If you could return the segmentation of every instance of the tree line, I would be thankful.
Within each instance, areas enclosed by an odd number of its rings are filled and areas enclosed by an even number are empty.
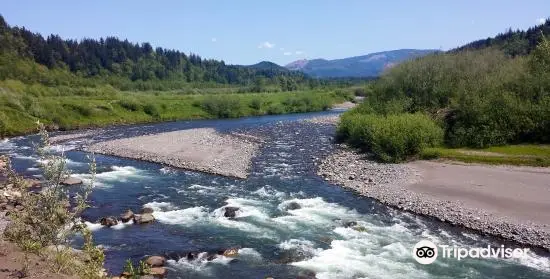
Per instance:
[[[11,27],[0,14],[0,55],[4,57],[4,70],[0,72],[0,79],[18,79],[11,70],[19,64],[24,64],[30,61],[46,67],[50,70],[58,70],[67,71],[79,78],[95,78],[95,82],[101,80],[120,88],[131,82],[138,84],[157,83],[171,84],[171,88],[179,88],[188,83],[203,84],[222,84],[244,86],[272,85],[277,86],[283,91],[294,90],[303,85],[318,85],[301,72],[287,70],[281,67],[258,68],[234,65],[228,65],[222,60],[204,59],[195,54],[186,54],[177,50],[154,47],[149,43],[134,43],[114,37],[108,37],[97,40],[88,38],[79,41],[70,39],[64,39],[57,35],[50,35],[45,38],[40,33],[35,33],[23,27]],[[41,82],[41,78],[37,77],[29,82]],[[29,79],[35,77],[30,74],[23,78]]]

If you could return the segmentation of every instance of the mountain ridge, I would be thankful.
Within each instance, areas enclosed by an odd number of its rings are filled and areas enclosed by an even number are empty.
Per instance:
[[[384,51],[349,57],[329,60],[320,58],[310,60],[306,59],[296,60],[284,66],[288,69],[301,71],[313,77],[321,78],[338,77],[372,77],[379,76],[385,69],[407,60],[435,53],[439,51],[434,49],[398,49],[396,50]]]

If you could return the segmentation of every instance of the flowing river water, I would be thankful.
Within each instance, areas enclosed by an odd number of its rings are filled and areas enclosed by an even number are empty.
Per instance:
[[[330,114],[335,112],[255,117],[230,120],[186,121],[122,127],[107,129],[98,140],[200,127],[213,127],[220,131],[241,131],[262,135],[267,139],[260,153],[254,158],[250,178],[241,180],[202,173],[175,169],[156,164],[108,156],[96,155],[98,166],[97,182],[91,198],[93,207],[85,212],[84,219],[88,220],[97,242],[106,247],[106,267],[114,274],[121,272],[126,259],[138,260],[147,255],[165,255],[171,258],[168,262],[169,278],[294,278],[316,274],[316,278],[550,278],[550,259],[548,253],[541,251],[530,253],[527,257],[512,260],[492,259],[439,259],[429,265],[418,264],[412,257],[412,248],[419,240],[428,239],[440,244],[474,247],[512,245],[434,220],[393,209],[326,182],[315,174],[315,159],[328,155],[334,147],[331,143],[335,128],[329,125],[316,125],[297,121],[304,118]],[[28,176],[40,175],[36,165],[37,158],[31,144],[37,136],[11,138],[0,143],[0,153],[12,155],[15,170]],[[138,212],[144,206],[153,207],[156,221],[148,225],[118,225],[110,228],[102,227],[94,222],[103,216],[118,215],[128,209]],[[88,179],[86,153],[72,150],[82,142],[75,141],[54,147],[65,151],[71,170],[77,177]],[[211,262],[203,258],[189,260],[184,256],[189,252],[210,252],[232,247],[241,247],[237,258],[219,257]],[[235,219],[223,218],[224,206],[240,207]],[[344,225],[352,220],[365,229],[355,230]]]

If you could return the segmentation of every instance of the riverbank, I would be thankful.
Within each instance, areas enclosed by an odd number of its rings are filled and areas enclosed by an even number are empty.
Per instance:
[[[49,131],[64,131],[120,125],[164,122],[182,120],[239,118],[238,117],[312,112],[328,110],[335,104],[340,104],[353,97],[350,92],[339,93],[332,90],[311,90],[288,92],[206,94],[187,94],[170,91],[140,92],[130,92],[113,90],[102,94],[96,92],[84,95],[52,96],[35,96],[29,97],[14,89],[4,88],[0,86],[0,90],[5,95],[0,95],[0,99],[6,97],[6,102],[0,104],[0,138],[36,133],[36,121],[39,120],[46,125]]]
[[[550,176],[550,169],[521,167],[500,167],[477,165],[462,165],[438,162],[420,161],[404,164],[380,164],[368,160],[362,155],[349,148],[343,147],[323,160],[318,169],[318,174],[331,182],[353,190],[364,196],[373,198],[387,205],[418,214],[433,217],[452,224],[479,231],[483,233],[515,241],[519,243],[550,249],[550,213],[550,194],[548,180]]]
[[[179,168],[198,171],[243,179],[248,176],[251,160],[259,148],[262,140],[256,137],[239,134],[221,134],[210,128],[200,128],[142,136],[132,137],[100,142],[90,145],[87,150],[97,153],[158,163]]]

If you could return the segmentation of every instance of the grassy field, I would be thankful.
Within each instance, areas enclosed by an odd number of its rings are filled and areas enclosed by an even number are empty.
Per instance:
[[[127,124],[191,119],[230,118],[258,115],[321,111],[330,108],[332,104],[342,102],[352,97],[350,92],[327,90],[260,93],[220,93],[218,88],[214,94],[193,94],[171,91],[137,92],[119,91],[109,87],[85,88],[53,88],[22,84],[17,82],[11,83],[4,81],[0,85],[0,136],[11,136],[31,133],[35,132],[37,119],[51,128],[64,130],[103,126],[115,124]]]
[[[508,145],[504,146],[492,147],[484,149],[466,149],[436,148],[428,148],[424,150],[421,155],[421,158],[426,159],[434,159],[439,158],[464,162],[469,163],[479,163],[497,165],[522,165],[527,166],[550,167],[550,145]]]

